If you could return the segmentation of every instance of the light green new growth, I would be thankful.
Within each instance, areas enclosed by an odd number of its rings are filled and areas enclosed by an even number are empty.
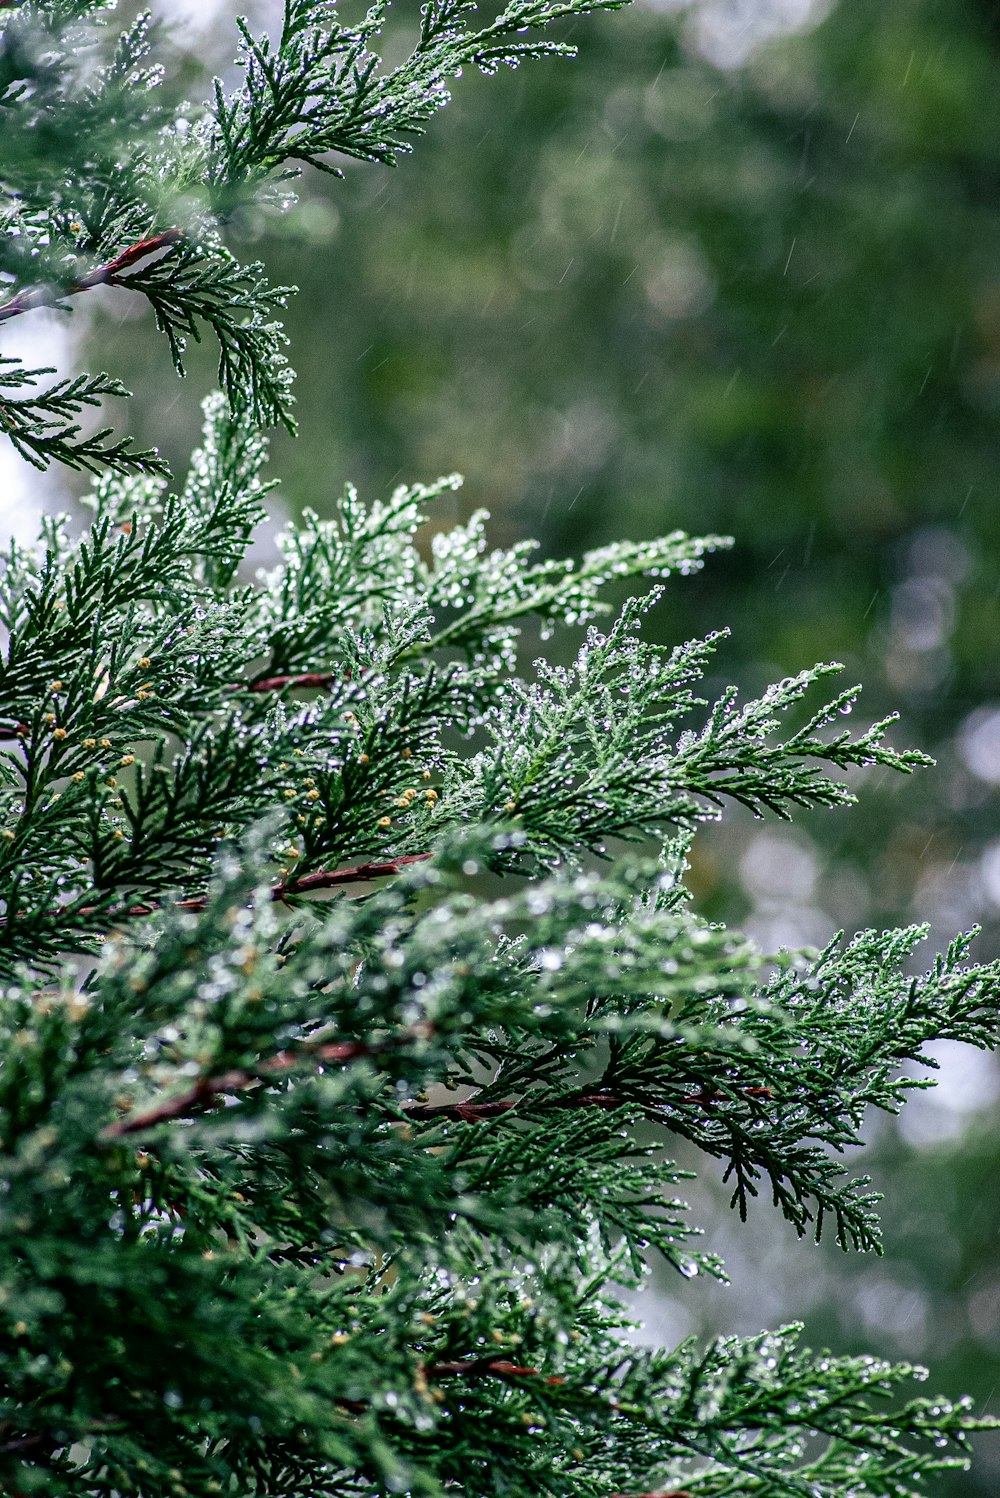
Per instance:
[[[695,571],[724,540],[683,536],[606,548],[571,564],[538,559],[528,544],[490,551],[483,516],[423,538],[424,513],[459,480],[409,486],[369,505],[348,487],[330,521],[308,511],[282,534],[280,565],[252,580],[242,565],[267,492],[260,421],[288,416],[274,293],[222,249],[218,226],[245,194],[281,185],[289,162],[328,165],[328,152],[390,162],[442,102],[447,77],[559,49],[520,33],[601,5],[516,2],[477,32],[469,4],[428,4],[410,58],[388,73],[369,54],[385,8],[342,28],[332,5],[289,1],[278,41],[241,36],[247,88],[159,125],[141,18],[97,74],[96,2],[39,0],[0,13],[0,265],[15,281],[3,320],[102,280],[144,291],[179,356],[204,322],[220,337],[224,391],[207,401],[204,443],[179,486],[147,455],[77,428],[78,409],[114,383],[83,376],[29,398],[0,396],[0,422],[27,459],[98,467],[87,526],[46,519],[36,549],[10,543],[0,564],[0,1486],[17,1498],[487,1498],[918,1498],[990,1422],[912,1389],[924,1370],[803,1350],[798,1329],[638,1352],[615,1290],[638,1284],[655,1256],[686,1277],[725,1272],[676,1193],[687,1173],[671,1159],[679,1136],[727,1180],[742,1216],[767,1197],[796,1232],[878,1251],[877,1197],[851,1164],[869,1109],[897,1112],[939,1038],[995,1046],[1000,967],[970,963],[968,935],[913,977],[921,929],[838,938],[823,951],[770,956],[694,913],[683,885],[690,837],[732,801],[761,816],[852,802],[841,771],[871,764],[907,772],[926,760],[886,745],[887,721],[851,735],[852,688],[804,716],[803,699],[837,667],[816,666],[750,700],[697,695],[721,634],[664,649],[641,635],[668,577]],[[573,665],[525,664],[523,638],[583,627]],[[616,612],[606,600],[623,578],[652,580]],[[2,389],[31,378],[8,359]]]

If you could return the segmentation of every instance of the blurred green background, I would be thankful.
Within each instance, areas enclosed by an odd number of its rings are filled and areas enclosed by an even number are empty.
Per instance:
[[[728,531],[738,543],[697,578],[673,582],[654,626],[669,640],[731,626],[713,684],[756,689],[817,659],[838,659],[865,688],[865,718],[900,709],[896,738],[930,750],[939,768],[908,780],[865,778],[855,812],[801,816],[792,829],[733,816],[703,833],[692,875],[700,910],[746,927],[766,946],[824,942],[837,928],[926,920],[938,945],[957,928],[982,923],[981,955],[1000,953],[1000,535],[996,461],[1000,424],[1000,12],[994,0],[712,0],[637,4],[575,26],[579,58],[457,84],[453,103],[396,173],[348,164],[343,183],[310,177],[290,218],[250,215],[233,227],[233,247],[264,259],[273,278],[301,288],[288,314],[302,433],[273,443],[285,507],[329,510],[347,477],[370,494],[458,468],[468,478],[455,512],[488,506],[498,543],[533,534],[550,554],[673,529]],[[812,1342],[930,1362],[943,1393],[970,1392],[1000,1414],[1000,1230],[998,1078],[992,1059],[942,1045],[942,1089],[915,1101],[901,1124],[875,1120],[868,1166],[886,1194],[886,1258],[874,1262],[797,1242],[763,1202],[746,1228],[731,1218],[711,1183],[698,1184],[698,1208],[735,1276],[730,1291],[660,1282],[642,1308],[653,1338],[712,1328],[748,1332],[801,1315]],[[130,419],[142,442],[161,443],[179,468],[197,435],[197,394],[212,384],[211,358],[195,359],[187,387],[177,387],[145,313],[122,293],[101,295],[87,333],[86,365],[112,368],[139,392]],[[232,19],[200,7],[176,35],[188,71],[229,64]],[[1000,1439],[982,1440],[973,1473],[935,1484],[946,1497],[1000,1492]],[[396,18],[399,38],[416,14],[407,3]]]

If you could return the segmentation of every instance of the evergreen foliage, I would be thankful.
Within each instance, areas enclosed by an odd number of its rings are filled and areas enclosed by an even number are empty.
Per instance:
[[[0,308],[0,322],[47,301],[55,302],[98,284],[125,286],[147,297],[181,375],[186,346],[207,328],[219,343],[219,380],[233,408],[248,409],[257,423],[293,425],[289,372],[276,316],[290,289],[269,287],[259,264],[240,266],[221,241],[221,228],[250,200],[286,208],[292,199],[288,183],[304,163],[337,173],[328,153],[392,165],[448,97],[447,83],[469,65],[485,72],[570,50],[566,44],[521,35],[588,11],[619,8],[626,0],[511,0],[488,26],[476,28],[471,0],[432,0],[421,9],[419,32],[405,61],[386,69],[374,47],[387,20],[388,0],[377,0],[355,26],[341,23],[334,0],[285,0],[278,39],[255,38],[245,21],[238,22],[243,87],[230,92],[216,79],[213,100],[199,111],[159,92],[160,72],[148,59],[156,35],[148,12],[118,36],[109,56],[99,24],[105,0],[26,0],[12,7],[0,38],[0,272],[12,280],[12,296]],[[54,459],[93,467],[99,456],[99,438],[84,448],[63,424],[69,402],[125,393],[106,374],[37,393],[25,412],[0,394],[0,424],[42,468]],[[127,447],[116,442],[103,455],[116,468],[149,469],[149,453],[128,458]],[[33,383],[33,374],[15,367],[4,383]]]
[[[0,793],[0,1482],[9,1493],[114,1497],[419,1494],[810,1498],[910,1498],[963,1455],[979,1421],[966,1406],[912,1391],[924,1370],[801,1350],[796,1328],[667,1352],[636,1349],[615,1289],[638,1283],[653,1252],[687,1276],[725,1273],[673,1194],[684,1173],[662,1153],[678,1135],[722,1164],[742,1214],[763,1187],[797,1233],[833,1231],[844,1248],[878,1249],[874,1194],[844,1163],[870,1108],[897,1111],[932,1038],[994,1045],[1000,968],[969,963],[969,936],[913,977],[918,928],[770,958],[693,913],[682,884],[694,828],[734,801],[762,815],[853,800],[839,772],[872,765],[910,772],[924,757],[887,746],[885,721],[855,735],[836,725],[857,694],[843,690],[802,722],[801,699],[836,667],[816,666],[741,705],[731,690],[710,704],[695,694],[719,636],[664,650],[640,636],[664,577],[697,569],[720,538],[615,545],[565,565],[486,546],[483,518],[418,539],[426,508],[457,481],[404,487],[368,506],[348,487],[332,522],[308,513],[284,534],[281,565],[250,583],[240,569],[265,493],[261,423],[288,414],[274,293],[227,255],[212,228],[176,227],[178,183],[216,214],[330,150],[388,162],[441,101],[447,75],[554,50],[516,34],[595,6],[516,0],[479,32],[465,3],[428,4],[410,60],[384,73],[368,51],[385,9],[342,29],[330,5],[289,1],[278,43],[243,38],[247,89],[122,153],[116,91],[142,62],[147,23],[137,23],[100,76],[68,67],[93,3],[24,3],[1,35],[3,131],[43,123],[80,178],[34,171],[23,138],[4,183],[8,270],[20,278],[7,317],[56,294],[124,280],[146,294],[177,355],[205,321],[220,338],[223,393],[207,402],[204,443],[180,487],[117,445],[87,447],[64,413],[99,389],[88,377],[54,387],[11,428],[28,458],[103,465],[86,529],[46,521],[36,550],[11,545],[3,558]],[[584,626],[572,669],[523,662],[523,634]],[[658,580],[597,629],[614,585],[637,576]],[[97,145],[79,151],[79,122],[90,109]],[[656,838],[660,856],[619,847]]]

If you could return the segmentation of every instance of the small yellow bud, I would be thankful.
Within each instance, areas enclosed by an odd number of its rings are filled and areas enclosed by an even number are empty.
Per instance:
[[[56,722],[56,715],[51,712],[44,714],[44,721],[51,724]]]
[[[127,753],[122,756],[119,762],[121,766],[129,766],[135,762],[135,754]]]
[[[303,782],[305,786],[310,788],[315,786],[315,779],[312,777],[306,777]]]
[[[91,737],[83,740],[83,747],[86,749],[91,750],[95,748],[97,744],[97,740]]]
[[[357,763],[362,766],[367,766],[370,762],[370,758],[367,753],[363,753],[358,756]]]
[[[412,756],[412,749],[406,746],[401,752],[401,757],[405,760],[409,760]]]
[[[320,791],[314,788],[306,791],[306,799],[314,802],[320,798]]]
[[[119,829],[115,829],[113,833],[114,840],[124,840],[124,833]]]
[[[426,781],[431,779],[431,772],[428,770],[424,770],[422,773],[422,779]]]
[[[56,679],[49,683],[49,690],[52,692],[57,692],[62,690],[63,686],[62,680]]]
[[[53,736],[56,740],[61,741],[66,739],[67,735],[67,730],[60,727],[54,728]]]
[[[9,829],[4,829],[1,835],[5,841],[12,842],[15,840],[15,833]]]
[[[392,819],[386,815],[377,820],[377,825],[382,828],[389,828],[392,824]]]
[[[507,813],[513,813],[516,808],[516,802],[509,800],[504,803],[503,810]]]
[[[437,791],[433,789],[427,789],[424,793],[425,799],[429,805],[433,805],[439,798]]]
[[[410,806],[411,802],[410,798],[404,794],[395,800],[395,805],[404,810],[408,810]]]
[[[284,795],[285,799],[293,799],[297,793],[293,789],[289,788],[284,791]]]
[[[100,747],[107,749],[109,749],[112,747],[110,739],[106,738],[101,738],[100,743]]]
[[[148,670],[152,663],[151,658],[144,656],[138,660],[138,665],[141,670]]]
[[[72,782],[78,784],[82,782],[85,778],[84,772],[80,771],[76,771],[71,777]]]

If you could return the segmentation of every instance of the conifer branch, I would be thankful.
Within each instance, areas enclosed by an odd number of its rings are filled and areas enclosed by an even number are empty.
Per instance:
[[[487,1357],[473,1357],[431,1364],[425,1370],[425,1376],[429,1379],[451,1378],[472,1379],[485,1376],[503,1379],[541,1378],[540,1370],[532,1366],[516,1364],[507,1359]],[[565,1379],[558,1376],[543,1377],[545,1384],[555,1387],[565,1383]]]
[[[293,897],[390,877],[398,874],[408,865],[425,861],[433,856],[432,852],[401,855],[387,861],[363,863],[336,870],[321,870],[297,878],[280,881],[271,888],[270,897],[276,902],[285,902]],[[160,907],[156,905],[139,904],[120,910],[110,909],[106,906],[74,904],[44,912],[45,918],[57,925],[73,918],[91,918],[99,915],[116,924],[126,920],[137,919],[155,914]],[[171,901],[173,910],[196,912],[204,910],[208,902],[206,895]],[[0,929],[7,924],[7,916],[0,916]]]
[[[188,1117],[191,1113],[212,1106],[224,1095],[245,1090],[263,1081],[283,1074],[307,1061],[317,1065],[347,1062],[374,1054],[371,1048],[360,1042],[335,1043],[331,1042],[290,1052],[283,1052],[260,1062],[253,1070],[242,1069],[201,1079],[187,1090],[140,1114],[120,1120],[104,1129],[102,1139],[112,1140],[153,1128],[162,1123]]]
[[[12,358],[0,362],[0,427],[29,461],[100,468],[87,528],[46,518],[36,547],[11,543],[0,558],[0,1479],[4,1492],[157,1498],[179,1492],[270,1498],[373,1498],[378,1491],[481,1493],[490,1473],[511,1497],[911,1498],[967,1458],[969,1436],[992,1425],[958,1404],[899,1392],[922,1369],[808,1352],[795,1329],[643,1351],[625,1339],[619,1286],[638,1286],[653,1255],[683,1275],[725,1275],[675,1191],[688,1174],[663,1155],[676,1136],[729,1183],[741,1216],[765,1193],[794,1230],[878,1250],[877,1197],[847,1166],[872,1108],[895,1113],[933,1068],[933,1041],[997,1046],[1000,963],[973,963],[969,932],[915,977],[920,928],[835,939],[824,951],[764,957],[750,942],[696,916],[683,886],[695,828],[734,801],[763,816],[852,802],[844,773],[870,765],[911,773],[926,757],[888,744],[889,718],[850,732],[856,688],[802,704],[837,668],[820,664],[743,701],[735,689],[700,697],[722,634],[665,648],[643,636],[664,578],[695,572],[726,538],[673,535],[598,549],[574,563],[539,559],[529,542],[490,550],[484,515],[418,540],[427,507],[459,484],[455,474],[365,504],[349,486],[330,520],[308,511],[285,531],[274,571],[245,581],[240,571],[267,492],[261,423],[292,422],[279,289],[223,246],[226,220],[253,203],[287,207],[289,178],[307,163],[337,173],[337,154],[392,165],[445,101],[452,77],[569,50],[540,31],[618,0],[510,0],[480,27],[470,0],[426,0],[408,51],[387,67],[377,47],[390,10],[383,0],[345,27],[332,0],[287,0],[273,41],[238,25],[245,84],[199,109],[157,92],[156,36],[143,13],[107,48],[107,0],[0,0],[0,275],[7,283],[0,324],[105,283],[145,294],[181,373],[188,341],[209,332],[219,345],[221,392],[206,402],[204,441],[176,490],[155,455],[81,428],[81,413],[123,390],[106,374],[45,382]],[[586,630],[571,667],[524,663],[521,636],[527,622]],[[657,582],[614,614],[608,597],[634,577]],[[653,840],[661,856],[623,857],[628,840]]]
[[[305,672],[303,673],[267,677],[247,683],[238,683],[238,689],[258,693],[277,691],[288,689],[302,689],[317,688],[329,685],[335,678],[332,672]]]
[[[0,357],[0,433],[8,437],[20,455],[37,468],[44,470],[55,460],[69,467],[98,473],[105,469],[116,473],[163,474],[167,469],[155,451],[133,451],[131,437],[107,442],[112,433],[109,427],[84,436],[79,422],[73,419],[86,408],[97,408],[105,397],[126,398],[129,392],[118,381],[102,373],[95,376],[82,375],[60,380],[40,391],[34,390],[42,376],[54,373],[54,368],[24,369],[17,360]],[[30,394],[7,397],[4,390],[30,389]]]
[[[258,199],[284,209],[294,200],[286,183],[306,164],[339,176],[331,152],[391,165],[448,99],[447,82],[470,64],[489,74],[503,64],[572,52],[565,44],[522,37],[562,20],[620,6],[621,0],[512,0],[490,25],[474,27],[466,0],[437,0],[424,8],[418,40],[408,60],[386,70],[374,46],[388,18],[385,0],[378,0],[358,26],[342,26],[329,0],[289,0],[277,42],[254,38],[244,21],[237,21],[246,86],[231,96],[217,80],[208,105],[180,109],[159,93],[160,71],[150,60],[156,38],[148,15],[142,13],[120,33],[113,51],[105,47],[97,0],[21,5],[0,38],[0,156],[4,161],[0,214],[9,231],[0,236],[0,269],[13,277],[13,292],[0,308],[0,325],[40,306],[55,305],[98,285],[126,286],[147,296],[178,373],[183,374],[186,345],[208,326],[219,344],[219,381],[233,409],[246,400],[255,422],[295,428],[280,314],[291,288],[268,287],[260,265],[239,265],[222,244],[220,234],[233,213]],[[82,443],[76,430],[50,432],[48,442],[32,441],[7,408],[0,407],[0,423],[28,461],[145,472],[163,471],[145,455],[126,461],[124,444]],[[183,221],[153,233],[150,226],[183,210]],[[45,144],[38,161],[30,144],[35,127]],[[43,50],[30,44],[33,25],[47,38]],[[16,108],[20,129],[7,128]]]
[[[177,229],[169,229],[144,239],[122,251],[111,260],[63,287],[40,287],[23,291],[0,305],[0,324],[39,307],[58,306],[64,297],[78,294],[101,285],[128,286],[130,278],[121,274],[138,263],[180,241],[182,233]]]
[[[384,861],[363,863],[336,870],[319,870],[311,874],[305,874],[283,881],[273,888],[272,899],[283,900],[291,896],[308,894],[349,884],[387,878],[398,874],[408,865],[424,862],[433,856],[432,851],[402,854]]]

